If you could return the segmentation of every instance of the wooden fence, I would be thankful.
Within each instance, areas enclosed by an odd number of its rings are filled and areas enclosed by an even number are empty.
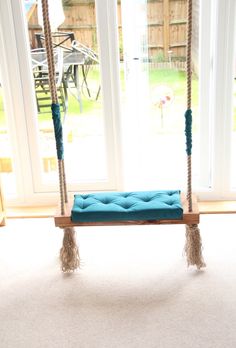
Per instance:
[[[187,0],[147,0],[147,17],[148,29],[147,27],[149,57],[151,60],[160,61],[168,60],[170,53],[173,58],[184,59],[186,48],[186,24]],[[73,31],[77,40],[90,47],[97,50],[96,20],[95,7],[95,2],[91,0],[63,0],[65,16],[66,18],[64,22],[58,29],[62,31]],[[29,21],[29,35],[32,48],[36,48],[35,33],[41,31],[41,28],[38,24],[37,13],[37,9],[35,9]],[[118,21],[120,38],[122,38],[122,27],[121,4],[118,0],[117,9],[118,7]],[[120,51],[122,59],[122,40],[120,40]]]

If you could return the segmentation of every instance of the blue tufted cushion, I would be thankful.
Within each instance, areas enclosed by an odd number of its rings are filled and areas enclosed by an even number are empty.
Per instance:
[[[80,195],[78,194],[74,196],[74,202],[71,214],[71,220],[74,222],[91,222],[112,221],[116,221],[120,220],[124,221],[133,220],[149,220],[182,219],[183,215],[183,210],[181,206],[180,191],[174,190],[169,190],[167,191],[148,191],[126,192],[110,192],[87,194]]]

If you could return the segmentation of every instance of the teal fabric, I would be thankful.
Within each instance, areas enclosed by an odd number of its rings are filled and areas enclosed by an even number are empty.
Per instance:
[[[60,105],[58,104],[54,104],[54,102],[51,106],[53,123],[54,127],[54,131],[56,143],[57,157],[60,160],[64,159],[64,154],[63,137],[63,133],[61,120],[60,111]]]
[[[110,192],[87,194],[80,195],[78,194],[74,196],[74,202],[71,214],[71,220],[74,222],[90,222],[113,221],[144,220],[183,219],[183,210],[181,205],[180,194],[179,190],[166,190],[164,191],[148,191],[126,192]]]
[[[192,111],[193,110],[189,109],[185,112],[185,127],[186,145],[186,151],[188,156],[190,156],[192,152]]]

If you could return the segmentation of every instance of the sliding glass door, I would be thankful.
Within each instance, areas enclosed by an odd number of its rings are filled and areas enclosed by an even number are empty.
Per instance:
[[[10,133],[9,126],[7,118],[8,112],[5,108],[6,100],[4,92],[4,85],[2,81],[0,75],[0,140],[1,144],[0,151],[0,166],[1,180],[6,192],[5,194],[9,197],[14,198],[17,194],[16,179],[13,156],[12,146],[10,137]],[[3,61],[0,57],[1,66],[3,66]]]
[[[119,121],[119,108],[113,107],[119,104],[119,93],[114,93],[114,90],[119,90],[119,79],[115,77],[115,72],[118,68],[118,54],[114,55],[114,45],[116,45],[116,32],[104,40],[103,32],[107,32],[110,25],[108,12],[98,2],[88,3],[74,2],[70,4],[60,0],[55,8],[55,2],[49,0],[49,12],[52,5],[50,16],[61,17],[60,22],[55,24],[52,17],[53,32],[73,34],[70,41],[59,45],[63,57],[61,68],[58,61],[55,65],[58,70],[58,93],[64,129],[65,161],[68,187],[71,192],[78,191],[101,190],[117,190],[120,184],[120,170],[119,137],[116,132]],[[15,50],[15,60],[11,59],[11,68],[15,66],[19,81],[17,93],[21,99],[21,110],[19,107],[17,117],[22,126],[17,128],[17,123],[13,118],[12,125],[18,134],[21,143],[16,144],[25,159],[20,165],[17,176],[27,178],[27,183],[20,201],[33,201],[38,204],[48,197],[47,203],[55,201],[58,189],[58,177],[54,135],[51,117],[47,67],[45,61],[44,43],[39,43],[39,34],[43,42],[43,32],[39,9],[40,5],[37,1],[12,0],[6,4],[2,4],[1,16],[9,19],[7,28],[2,25],[1,34],[4,39],[4,49],[8,60],[13,46]],[[58,4],[65,5],[61,7],[62,15],[57,14],[57,8]],[[107,50],[108,40],[112,40],[112,46]],[[4,72],[4,80],[8,79],[8,71]],[[116,12],[114,7],[113,24],[116,19]],[[58,52],[58,46],[55,51],[56,56]],[[77,20],[73,20],[75,13]],[[11,38],[9,32],[13,33]]]
[[[129,183],[137,188],[185,188],[186,166],[186,160],[184,130],[184,115],[186,108],[186,78],[185,67],[186,59],[187,1],[149,1],[143,0],[137,1],[121,0],[117,8],[121,7],[121,17],[122,35],[120,40],[123,56],[124,82],[123,104],[124,122],[127,128],[126,139],[132,144],[127,147],[127,166],[130,177]],[[193,126],[194,148],[194,180],[199,182],[199,127],[198,98],[199,75],[198,66],[198,39],[194,41],[194,52],[193,90],[192,101],[194,122]],[[199,37],[199,17],[194,15],[194,37]],[[199,9],[195,5],[194,9]]]
[[[49,0],[49,12],[52,25],[52,40],[56,50],[61,48],[63,57],[61,67],[55,67],[64,71],[58,82],[58,94],[64,126],[65,162],[67,173],[67,180],[71,189],[115,189],[114,173],[111,172],[114,166],[110,161],[115,156],[109,156],[108,150],[114,153],[114,143],[107,137],[110,121],[104,111],[104,90],[101,85],[101,71],[98,51],[99,43],[97,34],[96,3],[90,4],[78,2],[69,3],[63,7],[61,0],[55,2]],[[39,52],[44,52],[45,39],[42,27],[42,19],[41,6],[36,4],[33,10],[29,7],[26,14],[29,38],[29,53],[33,61],[32,65],[33,87],[35,91],[35,101],[37,105],[36,127],[32,142],[38,137],[38,144],[32,144],[38,152],[33,164],[35,187],[37,191],[53,190],[57,181],[57,170],[53,127],[51,119],[49,87],[46,68],[42,71]],[[34,63],[38,56],[38,63]]]
[[[184,114],[186,107],[186,20],[187,0],[159,0],[153,1],[115,0],[77,1],[62,1],[62,18],[53,30],[74,35],[64,46],[82,55],[77,63],[70,61],[64,52],[60,79],[58,86],[63,118],[67,180],[70,192],[96,190],[179,188],[184,190],[186,185],[186,162],[184,128]],[[0,2],[0,35],[1,87],[4,93],[4,114],[1,118],[0,158],[7,161],[3,166],[3,178],[8,204],[54,204],[58,198],[58,180],[54,138],[50,113],[45,112],[46,106],[40,107],[39,94],[48,105],[47,83],[43,84],[40,78],[47,79],[47,71],[35,65],[32,58],[35,51],[44,47],[39,45],[38,35],[43,34],[36,7],[24,6],[37,3],[29,1],[10,0]],[[234,93],[235,69],[235,1],[213,0],[215,1],[193,0],[192,82],[193,136],[193,187],[201,199],[233,199],[235,195]]]
[[[121,0],[117,4],[120,22],[121,80],[124,76],[122,95],[124,134],[126,141],[126,153],[127,185],[136,189],[151,188],[177,188],[186,189],[186,161],[184,125],[184,115],[186,108],[186,72],[187,2],[182,0],[142,1],[133,1]],[[235,195],[235,167],[234,114],[235,48],[236,37],[235,28],[235,1],[228,1],[227,4],[222,0],[213,1],[193,0],[192,48],[192,99],[193,121],[193,148],[192,161],[193,187],[201,199],[233,199]]]

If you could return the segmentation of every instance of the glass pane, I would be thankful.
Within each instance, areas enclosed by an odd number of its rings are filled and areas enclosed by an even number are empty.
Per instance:
[[[17,191],[16,186],[16,179],[13,160],[12,152],[7,121],[7,115],[4,109],[4,99],[3,88],[0,77],[0,170],[2,185],[4,191],[4,195],[6,199],[11,199],[16,198]]]
[[[138,1],[121,0],[118,4],[118,13],[121,12],[121,18],[122,34],[120,44],[122,68],[121,79],[125,78],[122,92],[123,110],[126,110],[126,104],[133,100],[133,112],[135,116],[132,120],[132,132],[136,131],[136,140],[138,155],[139,170],[136,175],[140,177],[142,187],[174,188],[179,187],[185,187],[186,177],[186,160],[184,126],[184,115],[186,108],[186,75],[185,71],[187,26],[186,18],[187,10],[187,1],[174,1],[160,0],[152,1],[142,0]],[[198,90],[198,24],[199,4],[195,1],[193,11],[193,41],[192,60],[193,64],[192,87],[193,133],[193,177],[194,183],[198,184],[199,168],[199,139]],[[129,10],[130,5],[132,9],[132,19]],[[131,116],[127,115],[123,118],[126,120]]]
[[[54,48],[54,58],[56,66],[58,95],[64,128],[65,157],[68,183],[99,182],[108,181],[107,155],[104,126],[104,119],[102,105],[102,94],[101,90],[95,10],[95,2],[68,1],[54,0],[49,2],[50,18],[53,30],[52,37]],[[28,23],[28,28],[32,60],[32,73],[34,78],[38,117],[38,128],[40,140],[40,152],[43,183],[55,183],[57,179],[57,170],[53,127],[51,117],[47,67],[45,59],[45,40],[42,30],[42,19],[40,15],[40,1],[37,7],[34,1],[25,1],[25,7]]]
[[[236,149],[236,53],[234,56],[234,73],[233,92],[233,113],[232,132],[232,152],[231,161],[232,169],[231,174],[232,172],[232,178],[231,183],[233,187],[233,189],[236,189],[236,163],[235,159]]]

